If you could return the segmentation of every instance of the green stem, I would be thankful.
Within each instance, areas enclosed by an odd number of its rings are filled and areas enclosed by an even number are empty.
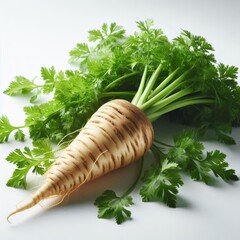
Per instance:
[[[178,68],[174,71],[165,79],[163,81],[157,88],[150,93],[149,98],[150,99],[152,98],[164,88],[173,78],[179,70],[181,68]]]
[[[131,91],[133,92],[128,91],[130,92],[103,92],[100,96],[99,98],[112,97],[117,97],[115,96],[124,97],[134,97],[136,93],[137,92]]]
[[[150,93],[151,92],[154,85],[163,67],[162,64],[159,64],[158,68],[154,71],[149,80],[139,100],[136,105],[136,106],[140,107],[147,99]]]
[[[163,142],[156,139],[154,139],[154,141],[155,143],[160,144],[167,147],[171,148],[174,146]]]
[[[157,162],[157,163],[161,165],[161,161],[162,159],[163,153],[158,146],[157,146],[153,143],[151,147],[151,152],[153,153],[154,157]]]
[[[144,70],[141,80],[138,90],[131,103],[135,105],[137,104],[143,92],[147,76],[147,64],[144,69]]]
[[[213,100],[211,99],[201,98],[197,97],[193,97],[191,98],[190,98],[178,101],[168,105],[168,106],[159,111],[148,115],[149,120],[152,122],[153,122],[159,118],[162,115],[172,111],[186,106],[198,104],[209,103],[213,103]]]
[[[29,127],[27,125],[24,125],[20,126],[13,126],[14,129],[12,130],[18,130],[19,129]]]
[[[138,72],[134,72],[130,73],[118,78],[119,79],[116,79],[113,81],[108,85],[104,88],[103,92],[107,92],[108,90],[112,88],[123,80],[136,75],[140,73]]]
[[[144,157],[142,157],[140,163],[140,168],[137,176],[134,182],[133,183],[129,188],[121,197],[122,198],[127,196],[134,190],[136,186],[139,181],[140,178],[142,174],[144,159]]]
[[[146,102],[140,106],[139,106],[141,110],[143,110],[149,108],[154,104],[156,103],[161,99],[165,98],[167,96],[176,89],[185,78],[189,71],[187,71],[185,72],[173,82],[161,91],[156,94],[156,95]]]
[[[141,109],[144,110],[148,107],[150,108],[146,111],[146,114],[150,114],[156,112],[160,110],[167,105],[187,95],[194,93],[194,91],[190,88],[186,88],[188,89],[184,89],[177,92],[164,99],[159,101],[153,105],[147,104],[142,105]]]

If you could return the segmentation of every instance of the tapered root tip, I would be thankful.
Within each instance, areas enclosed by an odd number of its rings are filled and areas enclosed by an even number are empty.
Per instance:
[[[33,206],[29,206],[29,207],[25,205],[22,207],[17,209],[11,213],[7,216],[7,221],[10,223],[12,223],[9,219],[14,215],[31,207]]]
[[[35,193],[30,200],[21,206],[19,207],[14,211],[7,216],[7,220],[10,224],[12,222],[9,219],[14,215],[18,213],[28,209],[31,208],[37,204],[41,201],[52,195],[52,192],[50,191],[52,186],[51,184],[46,183],[36,192]]]
[[[11,222],[9,219],[14,215],[18,213],[28,209],[34,206],[38,203],[40,199],[38,200],[35,199],[37,198],[32,198],[31,200],[26,203],[22,206],[18,208],[7,216],[7,220],[10,224]]]
[[[10,213],[7,217],[7,220],[11,225],[12,223],[9,219],[14,215],[20,211],[16,210],[14,212]]]

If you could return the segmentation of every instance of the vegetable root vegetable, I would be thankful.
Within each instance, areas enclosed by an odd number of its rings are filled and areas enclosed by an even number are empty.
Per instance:
[[[7,161],[17,166],[6,186],[27,188],[26,178],[29,172],[43,175],[47,170],[46,181],[29,202],[10,214],[8,218],[14,214],[29,208],[50,196],[60,196],[62,199],[83,184],[140,158],[150,147],[156,162],[143,173],[144,156],[142,158],[138,175],[136,179],[126,192],[119,196],[112,190],[104,191],[94,204],[98,209],[98,218],[115,218],[118,225],[132,216],[128,208],[133,202],[130,194],[141,179],[140,195],[143,201],[159,201],[176,208],[178,188],[184,184],[179,173],[182,171],[190,175],[193,180],[202,181],[208,184],[213,175],[227,181],[237,181],[238,177],[233,169],[229,169],[225,154],[218,151],[204,152],[204,146],[199,140],[199,136],[205,134],[208,129],[212,129],[218,141],[235,145],[235,141],[230,134],[233,126],[240,126],[240,87],[238,83],[238,67],[218,63],[213,53],[213,47],[202,37],[183,30],[180,35],[171,41],[163,34],[162,30],[153,28],[153,20],[137,21],[139,31],[129,36],[125,36],[125,30],[113,23],[111,25],[103,24],[102,29],[89,31],[89,39],[94,44],[79,43],[70,53],[71,61],[79,65],[79,69],[74,71],[70,70],[56,72],[54,68],[40,68],[43,84],[39,85],[21,76],[17,77],[4,92],[10,96],[19,94],[34,93],[29,102],[34,102],[39,94],[53,92],[53,97],[50,101],[25,107],[24,111],[26,115],[25,124],[21,126],[12,125],[6,116],[0,117],[0,143],[7,142],[13,132],[15,140],[24,141],[25,136],[22,128],[28,128],[33,148],[25,146],[23,150],[17,148],[6,157]],[[186,131],[173,138],[174,146],[153,138],[153,129],[151,124],[165,114],[172,119],[197,128],[196,130]],[[73,141],[57,159],[54,154],[63,148],[52,149],[51,142],[59,141],[67,136]],[[74,141],[70,135],[77,129],[82,129]],[[121,97],[130,101],[118,100],[107,101]],[[97,110],[97,106],[107,103]]]
[[[51,196],[66,196],[83,184],[103,175],[111,171],[127,165],[141,158],[151,146],[153,141],[153,128],[151,123],[139,108],[127,101],[123,100],[112,100],[99,108],[92,116],[88,122],[73,141],[64,151],[50,168],[47,174],[45,182],[39,190],[35,193],[30,201],[10,214],[8,218],[17,213],[23,211],[32,207],[41,201]]]

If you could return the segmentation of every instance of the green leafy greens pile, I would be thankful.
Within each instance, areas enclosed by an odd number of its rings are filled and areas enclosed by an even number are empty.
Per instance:
[[[54,67],[49,68],[41,67],[42,84],[38,85],[33,81],[19,75],[3,93],[11,96],[16,95],[23,95],[30,96],[30,106],[23,107],[26,117],[24,126],[13,126],[5,115],[0,118],[0,143],[7,142],[12,132],[17,141],[24,141],[25,137],[22,128],[28,128],[30,137],[32,139],[33,149],[26,147],[22,150],[18,149],[9,154],[6,160],[16,165],[16,169],[6,185],[14,187],[27,187],[27,176],[30,171],[42,175],[48,170],[54,160],[57,153],[72,140],[94,112],[104,103],[112,99],[120,98],[128,100],[139,107],[149,118],[153,122],[163,115],[174,121],[192,126],[195,130],[185,131],[174,137],[173,145],[165,144],[156,138],[151,148],[152,155],[155,160],[150,168],[144,170],[144,157],[141,161],[141,167],[137,179],[127,191],[119,197],[113,190],[107,190],[94,201],[99,210],[98,217],[103,218],[115,218],[118,224],[131,217],[131,213],[127,208],[134,203],[130,194],[141,179],[140,194],[144,202],[153,201],[160,201],[171,207],[176,207],[178,188],[184,184],[180,172],[188,173],[193,180],[202,181],[208,184],[213,176],[219,177],[226,181],[233,180],[239,180],[234,170],[228,168],[228,164],[225,160],[226,156],[218,150],[206,152],[200,138],[210,129],[214,132],[217,140],[227,144],[236,144],[231,136],[232,126],[240,126],[240,88],[237,82],[238,67],[217,63],[213,53],[214,49],[203,37],[195,35],[185,30],[177,37],[171,41],[166,37],[161,29],[154,28],[153,21],[149,20],[137,22],[138,31],[131,35],[126,35],[125,30],[115,23],[103,24],[100,30],[89,30],[89,43],[79,43],[70,52],[70,62],[74,65],[76,70],[56,71]],[[52,100],[40,104],[38,99],[39,95],[52,93]],[[65,142],[54,150],[51,144],[61,142],[63,138]]]

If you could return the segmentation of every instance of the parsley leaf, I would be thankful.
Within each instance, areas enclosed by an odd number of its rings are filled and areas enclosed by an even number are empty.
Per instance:
[[[34,90],[37,86],[33,83],[35,82],[29,80],[22,76],[17,76],[15,80],[16,81],[12,81],[9,86],[4,92],[6,94],[12,96],[18,94],[27,94]]]
[[[102,26],[101,30],[90,30],[89,33],[89,41],[98,42],[97,48],[101,48],[103,46],[108,46],[113,47],[117,44],[118,44],[120,40],[124,38],[125,30],[120,26],[119,26],[115,23],[111,23],[110,26],[108,24],[104,23]]]
[[[170,44],[166,36],[164,35],[162,30],[153,28],[153,22],[150,18],[145,21],[141,21],[137,22],[137,26],[140,31],[134,33],[134,35],[130,35],[125,41],[124,46],[130,58],[129,58],[132,68],[136,68],[136,67],[148,65],[149,69],[154,68],[161,62],[165,62],[165,59],[169,57]]]
[[[237,175],[235,174],[235,170],[231,169],[227,169],[227,167],[230,165],[225,161],[226,155],[218,150],[216,150],[214,151],[208,152],[206,157],[205,160],[204,160],[216,177],[220,177],[224,180],[229,180],[236,181],[239,179]]]
[[[45,139],[43,140],[34,141],[33,144],[34,147],[31,151],[29,147],[25,147],[23,151],[19,149],[16,149],[7,156],[6,160],[11,163],[13,163],[17,167],[13,173],[10,179],[8,180],[7,185],[8,186],[19,188],[25,188],[27,187],[27,183],[26,179],[28,174],[31,169],[33,173],[34,173],[42,175],[46,172],[52,163],[54,159],[54,153],[52,149],[48,140]]]
[[[142,179],[143,180],[143,184],[140,190],[140,194],[144,202],[155,201],[160,201],[166,203],[170,207],[176,207],[176,196],[178,192],[178,188],[184,184],[178,172],[180,169],[177,163],[171,162],[167,159],[165,159],[160,167],[155,164],[149,169],[145,173]]]
[[[25,124],[29,126],[30,136],[33,140],[36,140],[40,138],[46,138],[50,137],[49,135],[50,131],[52,134],[56,128],[60,128],[58,124],[55,124],[55,128],[53,122],[58,119],[60,113],[63,108],[62,104],[58,101],[57,100],[53,100],[48,102],[40,105],[28,106],[24,107],[24,111],[26,115]]]
[[[78,43],[75,48],[70,51],[69,53],[70,57],[70,61],[71,63],[75,63],[77,62],[80,66],[83,71],[84,69],[84,73],[87,69],[87,65],[89,58],[90,54],[90,50],[88,45],[85,43]]]
[[[37,98],[41,93],[48,94],[54,90],[55,84],[58,80],[62,78],[62,74],[61,70],[58,75],[53,67],[49,68],[43,67],[41,69],[41,75],[44,82],[44,84],[42,85],[38,85],[34,83],[34,80],[29,80],[26,78],[22,76],[17,76],[15,80],[11,82],[9,86],[4,92],[6,94],[12,96],[19,94],[26,94],[33,93],[35,94],[31,96],[30,100],[31,104],[35,102]]]
[[[23,142],[25,138],[25,136],[22,130],[20,129],[18,129],[15,133],[14,138],[15,136],[15,140]]]
[[[133,204],[132,198],[133,197],[129,196],[118,197],[114,191],[111,190],[107,190],[102,193],[102,195],[98,197],[95,201],[94,206],[95,204],[98,208],[98,217],[101,218],[115,218],[115,219],[118,225],[125,221],[131,217],[131,212],[125,208]]]
[[[203,151],[205,149],[202,143],[198,139],[197,133],[194,131],[186,131],[173,138],[174,140],[175,146],[170,149],[166,156],[170,160],[178,163],[181,168],[188,173],[189,173],[192,179],[197,180],[204,181],[207,185],[210,181],[211,177],[210,172],[212,171],[216,177],[220,177],[224,180],[234,180],[232,181],[239,180],[235,173],[234,169],[228,169],[228,164],[225,160],[226,155],[222,153],[218,150],[207,152],[206,157]]]
[[[42,78],[45,82],[43,86],[43,93],[47,94],[53,91],[55,85],[56,77],[56,72],[54,68],[55,67],[48,68],[50,69],[43,67],[41,69],[41,74]]]
[[[19,129],[24,127],[26,126],[20,127],[16,127],[12,125],[11,124],[6,115],[5,117],[4,115],[0,117],[0,143],[7,142],[8,142],[9,137],[12,132],[15,131],[16,131],[14,136],[16,141],[24,141],[25,136],[21,129]]]

